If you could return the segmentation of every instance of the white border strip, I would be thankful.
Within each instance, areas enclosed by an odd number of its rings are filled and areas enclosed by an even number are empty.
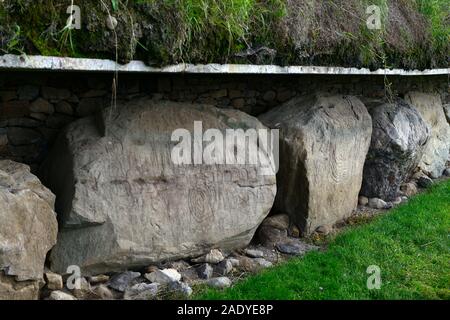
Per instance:
[[[450,68],[419,70],[387,69],[381,69],[374,71],[364,68],[360,69],[354,68],[313,66],[295,66],[257,65],[235,64],[208,64],[204,65],[182,64],[173,65],[160,68],[151,67],[146,65],[141,61],[131,61],[130,63],[123,65],[118,64],[111,60],[61,57],[18,55],[7,54],[0,57],[0,70],[61,71],[111,72],[154,73],[176,73],[221,74],[275,74],[311,75],[315,74],[320,75],[380,75],[403,76],[450,75]]]

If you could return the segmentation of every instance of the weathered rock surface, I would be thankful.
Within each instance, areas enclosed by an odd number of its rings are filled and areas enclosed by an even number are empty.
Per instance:
[[[210,286],[215,288],[222,289],[229,287],[233,284],[232,283],[230,279],[226,277],[216,277],[218,278],[213,278],[208,280],[206,283]]]
[[[84,274],[91,274],[123,270],[127,268],[144,266],[164,260],[199,256],[214,248],[232,249],[248,245],[256,229],[272,207],[276,191],[275,173],[267,174],[267,167],[262,176],[260,165],[175,165],[170,156],[176,143],[170,140],[175,129],[185,129],[191,134],[194,128],[194,121],[202,121],[203,131],[213,127],[223,132],[227,129],[237,129],[264,128],[257,119],[236,110],[217,109],[213,107],[142,99],[120,105],[114,110],[106,110],[99,116],[82,119],[69,125],[57,141],[53,150],[42,168],[48,184],[57,194],[56,206],[59,220],[63,228],[58,237],[58,243],[50,256],[53,271],[61,271],[71,264],[80,265]],[[227,153],[234,154],[234,146],[227,147]]]
[[[444,112],[448,123],[450,124],[450,104],[446,104],[445,106],[444,104]]]
[[[181,275],[177,270],[173,269],[164,269],[162,270],[158,270],[148,274],[145,274],[145,278],[152,282],[162,284],[168,284],[168,283],[181,280]]]
[[[349,96],[328,96],[319,94],[314,96],[295,98],[287,103],[268,112],[259,118],[267,126],[280,129],[280,167],[277,179],[278,190],[275,206],[278,211],[287,212],[304,234],[310,234],[320,225],[330,225],[350,215],[357,205],[359,192],[361,184],[363,167],[369,145],[372,130],[371,119],[363,103],[355,97]]]
[[[77,298],[68,293],[62,291],[56,290],[58,291],[53,291],[50,295],[48,299],[51,300],[69,300],[69,301],[73,300],[77,300]]]
[[[141,276],[142,275],[138,272],[129,271],[122,273],[114,276],[110,279],[108,285],[112,288],[118,291],[123,292],[129,287],[132,285],[135,280]]]
[[[7,160],[0,160],[0,300],[7,299],[37,299],[39,287],[46,283],[43,281],[44,265],[47,252],[56,244],[57,228],[56,214],[53,210],[55,198],[53,194],[41,184],[38,178],[31,174],[28,166]]]
[[[421,160],[425,147],[430,135],[428,128],[420,115],[413,107],[402,100],[399,99],[392,103],[382,103],[370,109],[370,113],[372,117],[373,129],[371,143],[366,162],[364,166],[364,176],[361,190],[361,194],[369,198],[377,197],[389,201],[395,199],[398,195],[401,184],[410,176]]]
[[[279,215],[270,216],[265,219],[261,224],[258,230],[258,237],[261,244],[267,247],[273,247],[277,243],[286,239],[288,235],[289,221],[289,216],[286,214],[277,214]]]
[[[441,177],[446,167],[446,164],[449,158],[450,148],[450,126],[446,119],[441,99],[439,94],[432,94],[417,92],[410,92],[404,98],[415,107],[421,115],[425,122],[431,128],[431,137],[427,144],[422,158],[419,167],[433,178]]]

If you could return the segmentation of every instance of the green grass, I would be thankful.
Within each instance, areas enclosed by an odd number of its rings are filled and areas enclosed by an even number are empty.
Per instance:
[[[303,258],[296,258],[239,282],[235,286],[224,291],[207,290],[193,299],[446,299],[450,299],[450,182],[448,180],[411,199],[408,203],[374,219],[371,223],[350,228],[330,240],[327,250],[319,252],[311,252]],[[368,275],[366,271],[369,265],[376,265],[380,267],[382,284],[380,290],[367,290]]]

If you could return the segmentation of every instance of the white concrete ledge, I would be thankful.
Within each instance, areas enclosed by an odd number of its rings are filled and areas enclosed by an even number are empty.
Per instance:
[[[376,75],[409,76],[446,75],[450,74],[450,68],[419,70],[387,69],[381,69],[374,71],[364,68],[360,69],[354,68],[334,67],[312,66],[293,66],[259,65],[231,64],[209,64],[205,65],[181,64],[173,65],[160,68],[151,67],[146,65],[141,61],[131,61],[130,63],[123,65],[118,64],[111,60],[101,59],[93,59],[60,57],[17,55],[6,54],[0,57],[0,70],[6,70],[53,71],[108,72],[153,73],[183,73],[206,74],[272,74],[284,75],[288,74],[297,75]]]

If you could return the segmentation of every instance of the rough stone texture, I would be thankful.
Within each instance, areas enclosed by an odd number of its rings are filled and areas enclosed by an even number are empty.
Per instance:
[[[124,299],[127,300],[149,300],[153,299],[157,295],[159,288],[160,285],[157,283],[153,283],[149,284],[145,283],[138,283],[127,289],[124,294]]]
[[[77,300],[77,298],[73,296],[68,293],[61,291],[53,291],[50,295],[48,299],[51,300]]]
[[[231,280],[229,278],[225,277],[219,277],[210,279],[206,282],[209,286],[219,289],[223,289],[231,286],[232,284]]]
[[[114,276],[109,280],[108,286],[118,291],[123,292],[129,287],[130,287],[133,282],[134,281],[142,275],[138,272],[128,271],[127,272],[121,273]]]
[[[412,182],[408,182],[401,185],[400,189],[405,196],[409,197],[413,196],[418,193],[418,191],[416,183]]]
[[[322,225],[333,224],[337,221],[349,216],[357,206],[359,189],[361,185],[363,165],[370,142],[371,132],[371,119],[363,103],[358,99],[352,96],[329,96],[321,94],[317,95],[295,98],[287,103],[268,112],[260,117],[263,123],[272,128],[280,128],[280,167],[277,178],[278,191],[275,208],[279,211],[288,213],[292,218],[294,223],[306,234],[310,234],[318,227]]]
[[[202,279],[208,279],[212,277],[213,273],[213,267],[211,267],[211,265],[207,263],[205,263],[198,267],[197,270],[198,276]]]
[[[368,204],[369,207],[375,209],[386,209],[388,208],[388,204],[383,200],[378,198],[370,198]]]
[[[174,281],[180,281],[181,279],[181,275],[177,270],[173,269],[165,269],[161,270],[157,270],[151,273],[147,274],[145,274],[145,278],[149,280],[151,282],[162,284],[167,284]]]
[[[192,262],[197,263],[207,263],[216,264],[224,260],[224,257],[221,251],[217,249],[211,249],[206,255],[198,257],[194,259],[192,259]]]
[[[86,118],[69,125],[59,139],[44,166],[42,172],[48,184],[57,194],[57,209],[62,229],[58,237],[58,243],[50,256],[53,271],[60,271],[73,264],[81,266],[84,273],[89,274],[144,266],[164,260],[196,256],[206,253],[213,247],[228,249],[244,246],[249,243],[256,229],[272,207],[276,191],[275,174],[261,175],[261,167],[257,165],[174,165],[170,155],[175,143],[170,141],[174,129],[183,128],[193,130],[194,121],[202,120],[204,131],[210,128],[217,128],[222,131],[228,128],[264,128],[257,119],[235,110],[221,110],[213,107],[138,99],[105,111],[97,117]]]
[[[418,110],[425,122],[431,128],[431,137],[426,146],[423,157],[419,165],[419,167],[433,178],[437,178],[442,175],[449,157],[450,149],[450,126],[446,119],[440,95],[418,92],[410,92],[404,98],[409,102]]]
[[[288,214],[279,214],[277,215],[269,216],[262,222],[259,228],[257,233],[259,242],[263,245],[267,247],[273,247],[277,243],[286,239],[288,235],[288,229],[290,225],[290,220]]]
[[[364,168],[364,176],[361,190],[361,194],[367,197],[372,198],[376,197],[389,201],[394,200],[398,195],[400,186],[414,171],[423,155],[425,147],[430,135],[428,127],[422,119],[420,115],[411,105],[400,99],[392,103],[382,103],[370,109],[370,113],[372,117],[373,129],[371,143]]]
[[[41,281],[30,280],[32,281],[16,281],[13,276],[6,276],[3,271],[0,271],[0,300],[37,300],[39,297],[39,290],[42,285]]]
[[[31,174],[28,166],[7,160],[0,160],[0,274],[0,299],[37,299],[38,290],[43,282],[44,264],[47,252],[51,249],[56,242],[57,228],[56,214],[53,210],[55,198],[53,194],[41,184],[38,178]]]
[[[45,279],[47,284],[47,288],[51,290],[59,290],[63,289],[63,280],[61,275],[54,273],[50,272],[46,272],[45,275]]]
[[[444,104],[444,112],[448,123],[450,124],[450,104],[446,104],[445,106]]]

